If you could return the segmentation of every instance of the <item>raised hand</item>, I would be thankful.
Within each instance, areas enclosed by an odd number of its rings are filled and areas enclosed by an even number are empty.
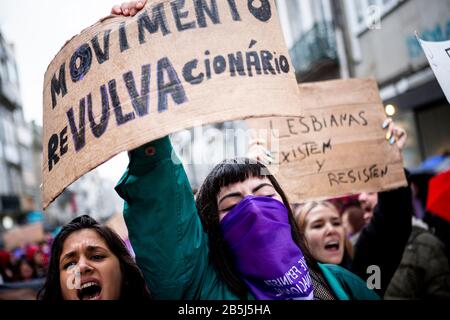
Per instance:
[[[402,128],[396,125],[394,121],[390,118],[387,118],[384,122],[382,126],[382,128],[387,130],[386,137],[386,141],[387,139],[392,146],[395,142],[397,146],[402,151],[406,142],[407,136],[407,135],[406,131]]]
[[[112,8],[111,13],[111,14],[127,16],[133,16],[137,14],[137,12],[141,10],[146,5],[147,1],[148,0],[141,0],[137,1],[133,1],[125,2],[120,5],[116,5]]]

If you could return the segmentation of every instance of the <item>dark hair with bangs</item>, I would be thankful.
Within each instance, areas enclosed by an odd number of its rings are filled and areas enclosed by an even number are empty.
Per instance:
[[[52,246],[48,274],[44,285],[40,290],[38,294],[38,299],[48,301],[62,301],[63,299],[60,282],[60,271],[59,262],[62,252],[65,240],[74,232],[86,229],[94,230],[104,240],[111,251],[118,259],[120,266],[118,272],[122,273],[121,295],[119,300],[141,301],[151,300],[151,296],[141,272],[122,240],[114,231],[105,225],[101,225],[95,220],[87,215],[83,215],[74,219],[63,227],[54,240]]]
[[[267,177],[277,192],[281,197],[288,210],[289,222],[291,226],[292,237],[302,251],[308,265],[310,269],[318,270],[318,265],[306,246],[304,235],[298,230],[290,205],[286,196],[276,179],[263,164],[254,160],[243,158],[234,158],[236,159],[226,160],[216,166],[206,178],[197,195],[196,203],[198,211],[209,240],[210,257],[211,261],[222,278],[234,294],[241,298],[246,298],[248,293],[248,287],[241,279],[237,271],[234,266],[232,256],[224,240],[219,220],[219,211],[217,201],[217,196],[222,188],[235,183],[242,182],[251,177],[260,178]]]

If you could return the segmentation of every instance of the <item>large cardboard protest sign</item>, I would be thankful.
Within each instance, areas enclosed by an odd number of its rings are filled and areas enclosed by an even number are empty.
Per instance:
[[[298,112],[297,97],[298,91],[293,68],[282,36],[274,0],[161,0],[152,2],[135,17],[108,17],[68,41],[48,67],[44,82],[44,125],[43,204],[44,208],[74,180],[122,151],[133,149],[149,141],[195,125],[261,116],[280,115],[292,115]]]
[[[390,145],[386,139],[386,131],[380,128],[386,118],[376,82],[370,79],[353,79],[349,80],[339,80],[299,85],[299,107],[298,117],[276,117],[247,120],[248,125],[259,132],[271,132],[268,136],[268,148],[272,153],[275,162],[268,168],[273,172],[288,195],[291,202],[299,203],[309,200],[316,200],[368,191],[381,191],[406,185],[401,154],[395,145]]]

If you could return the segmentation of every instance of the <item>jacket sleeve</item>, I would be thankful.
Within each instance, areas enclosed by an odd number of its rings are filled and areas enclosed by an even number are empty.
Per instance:
[[[446,255],[443,243],[437,239],[434,235],[425,233],[420,236],[419,240],[425,248],[423,249],[422,255],[419,259],[423,267],[426,268],[425,276],[426,298],[443,299],[450,299],[450,269],[449,262]],[[426,248],[428,244],[429,248]]]
[[[435,236],[426,231],[415,228],[406,249],[400,267],[396,272],[386,292],[385,298],[390,299],[450,299],[450,270],[448,261],[444,251],[444,246]]]
[[[411,219],[413,211],[410,187],[406,186],[392,191],[382,192],[378,193],[378,203],[374,210],[374,214],[370,223],[363,229],[359,238],[355,245],[354,256],[351,271],[366,281],[369,277],[375,281],[377,276],[373,273],[368,272],[368,267],[375,266],[375,273],[378,266],[380,272],[379,287],[374,290],[381,296],[383,296],[402,258],[404,250],[411,232]]]
[[[124,217],[129,233],[129,238],[136,255],[136,261],[143,273],[148,287],[153,297],[157,299],[216,299],[227,298],[229,293],[208,260],[208,251],[207,237],[203,230],[196,208],[192,190],[182,165],[174,154],[169,138],[165,137],[145,145],[130,152],[130,164],[116,187],[116,191],[124,200]]]

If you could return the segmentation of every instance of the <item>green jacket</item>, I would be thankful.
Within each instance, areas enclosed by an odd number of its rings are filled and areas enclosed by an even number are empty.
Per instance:
[[[192,191],[183,167],[176,156],[172,156],[173,151],[169,138],[165,137],[133,150],[130,154],[129,166],[116,187],[116,191],[124,200],[124,218],[129,231],[129,238],[136,255],[136,261],[143,273],[147,284],[153,296],[157,299],[205,299],[226,300],[237,299],[217,273],[209,259],[208,239],[198,215]],[[379,297],[366,287],[365,283],[355,275],[337,266],[320,265],[322,271],[331,288],[339,299],[375,299]]]

